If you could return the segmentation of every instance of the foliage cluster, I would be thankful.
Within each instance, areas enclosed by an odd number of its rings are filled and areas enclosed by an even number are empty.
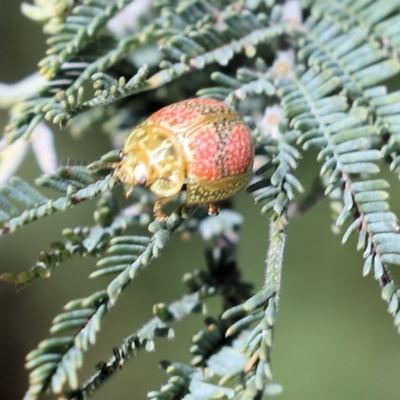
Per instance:
[[[0,235],[10,234],[27,224],[97,197],[93,226],[62,230],[64,240],[51,244],[51,251],[42,251],[32,268],[18,274],[4,273],[1,278],[21,288],[38,278],[47,277],[67,259],[88,256],[100,258],[89,278],[111,277],[105,289],[66,303],[63,313],[55,317],[51,329],[52,337],[43,341],[26,357],[31,381],[24,400],[38,399],[42,393],[53,392],[69,399],[88,399],[141,350],[153,351],[156,337],[175,337],[170,324],[194,313],[206,313],[202,303],[213,295],[224,299],[221,315],[206,315],[206,327],[193,335],[190,363],[162,362],[169,381],[158,390],[148,393],[150,399],[257,399],[280,392],[280,386],[272,382],[271,351],[279,302],[286,227],[292,217],[305,212],[322,195],[329,197],[337,229],[344,226],[343,243],[354,233],[364,260],[363,275],[373,274],[381,288],[396,327],[400,331],[400,294],[387,266],[400,264],[400,238],[398,220],[388,204],[389,182],[377,176],[383,166],[398,175],[400,164],[400,92],[388,93],[384,82],[400,73],[400,3],[388,0],[235,0],[162,0],[146,1],[116,0],[37,0],[34,5],[23,3],[23,14],[44,24],[49,51],[39,64],[40,75],[34,77],[36,89],[14,101],[0,149],[19,141],[39,141],[48,152],[48,123],[76,133],[98,123],[110,139],[110,152],[88,166],[64,166],[37,179],[36,186],[50,188],[62,193],[56,200],[45,196],[36,188],[14,175],[0,187]],[[194,96],[213,97],[224,101],[239,112],[252,129],[256,151],[255,172],[248,191],[271,218],[264,287],[254,294],[249,284],[242,282],[235,254],[242,217],[232,209],[231,201],[224,202],[219,218],[208,217],[203,209],[182,207],[183,197],[176,199],[176,209],[165,222],[152,221],[153,195],[139,186],[132,192],[128,208],[120,208],[114,197],[118,152],[131,128],[159,107]],[[106,315],[115,307],[123,291],[154,258],[160,257],[173,232],[198,232],[213,244],[207,255],[208,271],[187,272],[183,278],[188,291],[170,304],[155,304],[153,319],[123,341],[106,362],[99,362],[97,372],[82,384],[76,378],[86,350],[95,343]],[[317,149],[321,165],[316,184],[299,204],[296,195],[305,191],[295,172],[304,152]],[[148,226],[149,236],[127,235],[128,227]]]

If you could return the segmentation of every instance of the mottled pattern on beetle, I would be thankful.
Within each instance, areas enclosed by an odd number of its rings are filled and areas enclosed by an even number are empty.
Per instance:
[[[189,175],[194,175],[200,178],[213,181],[232,175],[236,175],[245,171],[252,162],[254,150],[250,131],[240,118],[231,113],[217,116],[206,123],[200,127],[188,134],[188,147],[191,158],[188,167]]]
[[[209,99],[197,98],[176,103],[161,109],[148,118],[145,122],[147,124],[152,124],[170,129],[179,130],[186,130],[191,129],[192,126],[197,125],[202,118],[210,116],[232,112],[229,106],[215,99]]]
[[[245,124],[241,122],[232,127],[228,145],[226,151],[227,149],[227,160],[225,165],[229,172],[233,174],[238,174],[242,172],[247,169],[250,164],[251,166],[254,155],[254,148],[251,133],[249,129]]]
[[[192,174],[200,178],[210,180],[217,180],[221,178],[222,172],[221,168],[217,164],[219,149],[219,139],[216,127],[212,124],[208,123],[191,132],[190,136],[190,140],[185,143],[189,151],[186,152],[187,157],[189,158],[187,167],[189,176]]]
[[[218,181],[211,182],[197,178],[192,179],[188,178],[187,189],[187,194],[185,203],[189,205],[211,203],[223,200],[228,198],[235,194],[239,191],[244,188],[250,177],[252,170],[250,166],[246,171],[241,174],[224,178]]]

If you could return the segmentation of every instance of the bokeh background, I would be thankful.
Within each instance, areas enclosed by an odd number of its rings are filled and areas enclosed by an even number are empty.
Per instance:
[[[363,399],[398,399],[400,390],[400,339],[393,326],[392,318],[386,311],[386,303],[380,299],[379,287],[372,277],[361,278],[362,258],[355,250],[355,239],[345,246],[340,245],[340,237],[331,233],[331,221],[328,203],[323,200],[307,214],[289,224],[285,258],[280,312],[276,329],[273,368],[275,380],[285,387],[279,400],[310,399]],[[24,356],[42,340],[48,337],[52,318],[61,312],[64,304],[71,299],[85,296],[107,286],[107,278],[90,281],[86,278],[93,269],[95,260],[78,258],[70,261],[53,273],[51,279],[38,280],[17,294],[12,285],[0,283],[0,400],[22,399],[27,386],[27,372],[24,368]],[[204,268],[204,243],[197,235],[183,244],[177,236],[169,243],[161,259],[155,262],[128,288],[115,308],[106,319],[97,344],[88,354],[81,376],[83,380],[89,376],[96,362],[109,359],[112,347],[120,344],[122,339],[137,329],[151,317],[152,304],[171,301],[186,288],[180,283],[183,272],[197,268]],[[191,335],[203,326],[201,316],[188,318],[176,327],[175,341],[156,340],[156,352],[149,354],[142,353],[133,360],[94,397],[99,400],[145,399],[148,390],[157,390],[167,379],[158,366],[159,360],[187,361]],[[20,15],[19,2],[0,1],[0,82],[15,82],[32,73],[46,50],[41,28]],[[27,269],[35,262],[40,251],[49,249],[48,244],[56,238],[60,240],[62,228],[92,223],[93,203],[85,203],[73,209],[32,224],[0,240],[0,272],[15,272]],[[263,280],[264,261],[268,238],[268,217],[259,215],[260,207],[253,206],[250,196],[242,193],[235,200],[237,207],[246,217],[242,230],[239,258],[245,279],[259,285]],[[67,131],[60,131],[54,128],[60,158],[92,161],[109,150],[108,139],[94,129],[78,141],[70,137]],[[302,160],[298,176],[308,188],[318,169],[312,155]],[[17,174],[32,183],[40,173],[33,156],[29,156]],[[399,184],[396,177],[392,176],[391,204],[399,215]],[[5,112],[0,112],[0,127],[5,125],[7,117]],[[400,279],[400,273],[393,268],[393,277]],[[219,305],[210,303],[211,310]]]

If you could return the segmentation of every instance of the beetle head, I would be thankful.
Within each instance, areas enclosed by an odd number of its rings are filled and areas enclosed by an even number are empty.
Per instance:
[[[132,187],[137,185],[144,186],[150,186],[154,181],[157,177],[154,176],[155,172],[149,163],[146,157],[141,156],[140,152],[129,151],[131,152],[125,153],[121,152],[120,156],[121,160],[117,174],[119,179],[122,183]]]

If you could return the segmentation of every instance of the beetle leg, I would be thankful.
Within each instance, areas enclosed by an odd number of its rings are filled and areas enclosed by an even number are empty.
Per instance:
[[[160,221],[164,222],[168,217],[162,210],[162,206],[166,203],[168,202],[175,197],[175,195],[173,196],[165,197],[157,199],[154,206],[153,210],[155,218],[158,221]]]
[[[208,215],[213,216],[217,216],[219,213],[219,209],[220,209],[218,205],[211,203],[209,203],[208,206]]]
[[[129,197],[132,192],[134,188],[134,186],[130,186],[125,192],[124,194],[125,198],[129,198]]]
[[[155,220],[160,221],[165,221],[168,217],[167,215],[163,213],[162,208],[163,202],[159,200],[163,200],[161,199],[160,199],[155,202],[155,204],[153,210],[155,218]]]

